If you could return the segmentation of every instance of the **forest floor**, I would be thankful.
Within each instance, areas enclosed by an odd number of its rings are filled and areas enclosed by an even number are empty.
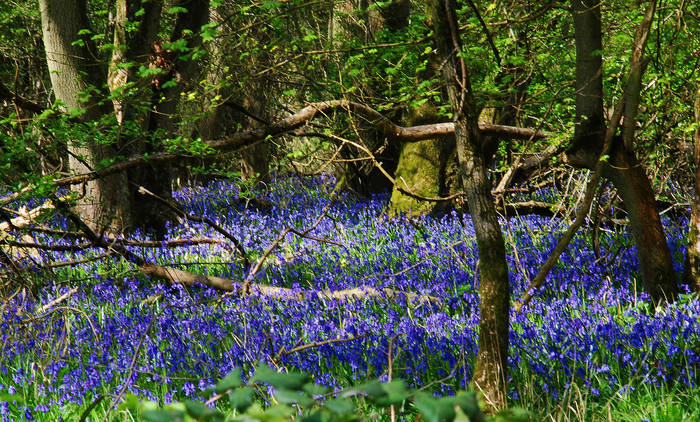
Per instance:
[[[364,200],[345,193],[331,202],[334,180],[324,177],[312,179],[282,178],[257,196],[265,201],[248,201],[243,186],[218,180],[205,187],[185,188],[175,194],[177,202],[191,214],[211,218],[239,240],[251,262],[262,264],[254,276],[229,241],[205,223],[172,224],[168,240],[208,238],[210,243],[132,245],[126,247],[153,264],[258,284],[285,287],[305,294],[305,300],[267,295],[253,287],[251,295],[226,294],[212,289],[169,284],[144,277],[132,263],[98,249],[41,252],[33,271],[32,288],[0,303],[0,420],[76,420],[92,403],[91,420],[102,420],[109,411],[116,420],[125,420],[118,409],[111,413],[112,402],[127,395],[161,403],[201,396],[203,390],[237,367],[250,375],[253,365],[263,363],[311,374],[316,382],[332,389],[371,379],[402,378],[412,387],[443,395],[469,386],[476,349],[479,308],[476,246],[469,217],[451,213],[439,216],[411,218],[386,216],[387,195]],[[520,312],[511,312],[509,402],[532,411],[544,420],[700,421],[700,299],[685,293],[676,304],[654,309],[636,282],[636,253],[623,226],[609,226],[600,231],[600,259],[592,248],[590,228],[575,238],[533,301]],[[520,296],[566,226],[566,219],[526,216],[503,221],[514,298]],[[405,295],[345,300],[311,294],[360,287],[431,296],[434,300],[416,301]],[[664,221],[677,268],[683,261],[685,221]],[[35,235],[35,242],[53,245],[76,245],[76,240],[45,233]],[[68,230],[67,221],[56,219],[46,223],[55,229]],[[85,260],[82,264],[50,267],[36,264]],[[291,232],[280,238],[286,227],[308,232],[306,238]],[[408,405],[398,411],[410,420],[415,413]],[[149,240],[147,235],[137,234],[130,239]]]

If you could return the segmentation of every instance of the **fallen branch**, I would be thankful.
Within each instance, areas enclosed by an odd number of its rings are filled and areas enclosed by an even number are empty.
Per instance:
[[[529,201],[517,202],[511,203],[507,203],[503,206],[497,207],[497,211],[507,216],[533,214],[548,217],[552,217],[555,213],[552,209],[556,209],[556,205],[544,202],[536,201]]]
[[[344,343],[354,341],[360,339],[366,338],[370,336],[370,334],[364,334],[348,338],[328,339],[298,346],[288,350],[287,351],[284,347],[279,351],[277,356],[283,355],[287,355],[309,349],[319,347],[325,345],[331,344]]]
[[[55,208],[51,201],[47,201],[41,205],[30,210],[23,209],[13,212],[18,216],[2,223],[0,223],[0,231],[5,231],[12,229],[23,228],[30,224],[45,210]]]
[[[18,211],[11,211],[18,217],[10,218],[6,218],[6,221],[0,223],[0,246],[10,246],[6,251],[11,255],[15,254],[13,247],[19,248],[22,246],[12,246],[12,243],[29,243],[33,240],[31,236],[26,235],[19,235],[24,242],[15,242],[14,235],[10,234],[8,230],[15,230],[23,228],[32,224],[37,217],[45,210],[54,208],[52,201],[47,201],[39,206],[30,210],[22,209]],[[38,252],[32,251],[20,250],[19,254],[23,256],[31,256],[38,257]],[[3,209],[4,215],[8,213]],[[5,240],[9,238],[13,240]]]
[[[49,309],[66,300],[76,293],[78,289],[74,287],[64,294],[37,309],[36,314],[38,315],[43,313]]]
[[[254,277],[259,271],[262,265],[269,255],[281,242],[285,238],[287,234],[291,232],[301,237],[334,244],[338,246],[344,247],[344,245],[325,239],[321,239],[309,236],[307,234],[318,226],[318,225],[327,215],[333,202],[331,202],[325,206],[321,214],[311,226],[302,232],[290,227],[282,231],[275,241],[271,244],[248,274],[245,281],[246,284],[250,283]]]
[[[246,283],[220,277],[195,274],[187,271],[150,264],[140,266],[139,271],[148,276],[165,280],[175,284],[181,284],[187,286],[193,286],[199,284],[216,289],[234,293],[243,296],[256,292],[264,296],[302,301],[308,300],[312,298],[340,300],[344,301],[359,300],[372,297],[384,297],[395,299],[404,296],[411,301],[426,302],[440,304],[441,302],[438,298],[427,295],[421,295],[388,288],[378,289],[367,286],[360,286],[354,288],[334,291],[330,290],[301,290],[267,285]]]
[[[0,84],[0,99],[6,100],[10,101],[15,104],[19,107],[26,110],[36,113],[41,113],[46,110],[46,108],[37,103],[30,100],[24,98],[9,90],[4,84]]]

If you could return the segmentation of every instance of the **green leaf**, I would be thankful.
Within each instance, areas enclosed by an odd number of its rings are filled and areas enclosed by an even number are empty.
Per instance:
[[[176,78],[172,78],[161,85],[162,89],[165,89],[177,86],[178,82]]]
[[[387,395],[380,382],[375,380],[376,381],[371,381],[352,387],[342,391],[339,396],[344,397],[355,396],[353,395],[361,394],[369,396],[373,398],[381,397]]]
[[[210,408],[200,402],[190,401],[189,400],[184,402],[186,409],[188,415],[194,418],[199,421],[214,421],[223,420],[224,416],[222,413],[215,409]]]
[[[473,422],[469,416],[458,407],[458,408],[455,409],[455,417],[453,421],[454,422]]]
[[[257,368],[251,382],[262,382],[274,386],[274,387],[292,390],[298,390],[302,388],[305,383],[309,380],[309,376],[305,374],[289,372],[290,373],[279,373],[267,366],[262,366]]]
[[[313,383],[308,383],[303,386],[302,390],[313,396],[319,395],[323,395],[328,393],[328,389],[324,387],[317,385]]]
[[[242,385],[241,378],[242,372],[240,368],[235,369],[225,377],[218,382],[214,390],[217,393],[222,393],[226,391],[231,389],[236,388]]]
[[[167,12],[168,14],[187,13],[188,11],[186,8],[178,6],[174,6],[176,7],[171,7]]]
[[[329,410],[334,413],[343,415],[352,413],[354,410],[354,406],[353,402],[347,399],[338,398],[334,399],[327,400],[324,404],[324,408],[325,407]]]
[[[309,415],[304,417],[300,419],[300,422],[321,422],[324,420],[323,415],[324,414],[319,411],[315,411]],[[329,418],[325,418],[326,421]]]
[[[455,415],[454,406],[450,398],[437,399],[426,393],[416,393],[414,400],[414,405],[428,422],[440,422],[446,420],[450,421],[454,419]]]
[[[515,407],[517,408],[511,408],[505,409],[500,412],[495,420],[499,422],[528,422],[535,421],[531,413],[525,409]]]
[[[279,7],[281,4],[281,2],[277,1],[263,1],[262,6],[263,9],[271,9]]]
[[[139,404],[139,400],[137,396],[132,393],[127,393],[125,398],[123,402],[119,404],[118,408],[117,409],[121,411],[124,410],[133,410],[137,408]]]
[[[303,407],[308,407],[313,406],[314,400],[307,395],[296,391],[292,391],[280,388],[275,391],[275,396],[280,403],[289,404],[298,404]]]
[[[297,410],[290,406],[283,404],[277,404],[279,405],[274,405],[267,408],[263,411],[262,410],[255,412],[248,412],[249,415],[259,420],[266,421],[281,421],[279,422],[288,421],[291,417],[291,416],[296,414]]]
[[[4,394],[0,394],[0,402],[17,402],[15,403],[20,404],[24,403],[24,399],[20,396],[18,395]]]
[[[387,406],[401,403],[412,394],[406,388],[406,383],[402,380],[395,380],[390,382],[382,384],[382,389],[385,391],[386,395],[373,400],[375,403],[381,406]]]
[[[184,413],[181,411],[170,409],[171,410],[157,409],[155,410],[149,410],[140,414],[140,418],[147,421],[158,422],[184,422]]]
[[[244,387],[234,391],[229,394],[229,400],[232,407],[237,410],[242,412],[249,408],[253,404],[254,390],[249,387]]]
[[[469,418],[473,422],[484,421],[484,416],[479,407],[477,398],[476,393],[472,392],[458,392],[452,399],[455,405],[459,407]]]

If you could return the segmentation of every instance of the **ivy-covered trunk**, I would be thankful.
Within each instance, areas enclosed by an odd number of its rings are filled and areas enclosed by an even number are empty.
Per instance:
[[[120,137],[118,144],[121,152],[126,155],[138,155],[157,152],[159,139],[151,135],[155,121],[152,108],[148,106],[156,96],[148,89],[141,89],[132,94],[128,94],[128,87],[141,82],[154,86],[153,81],[140,81],[136,71],[138,65],[146,65],[147,60],[154,55],[153,49],[159,27],[160,16],[163,5],[162,0],[155,0],[142,4],[126,0],[116,0],[115,5],[116,13],[114,21],[114,43],[108,78],[110,88],[115,95],[115,110],[120,128]],[[145,165],[126,171],[128,195],[122,199],[132,203],[133,227],[140,227],[162,240],[166,234],[166,222],[174,217],[159,201],[151,196],[138,193],[141,186],[145,187],[148,191],[166,199],[171,198],[171,179],[168,167]]]
[[[478,350],[473,379],[474,387],[483,394],[487,407],[492,410],[506,407],[506,387],[509,339],[509,306],[510,298],[509,277],[503,237],[492,195],[484,151],[484,143],[478,127],[478,111],[473,97],[466,63],[460,56],[462,51],[457,22],[455,0],[430,0],[430,9],[438,52],[444,64],[443,73],[454,117],[457,152],[464,190],[476,234],[479,257],[480,281],[479,291],[481,299]]]

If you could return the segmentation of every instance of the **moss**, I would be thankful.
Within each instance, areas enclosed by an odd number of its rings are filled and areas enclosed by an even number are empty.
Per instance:
[[[421,196],[430,197],[440,197],[444,176],[444,169],[448,153],[445,140],[436,139],[406,144],[402,148],[395,176],[397,183],[403,188]],[[405,213],[416,214],[429,213],[434,210],[436,203],[419,200],[404,194],[394,187],[391,198],[390,214]]]

